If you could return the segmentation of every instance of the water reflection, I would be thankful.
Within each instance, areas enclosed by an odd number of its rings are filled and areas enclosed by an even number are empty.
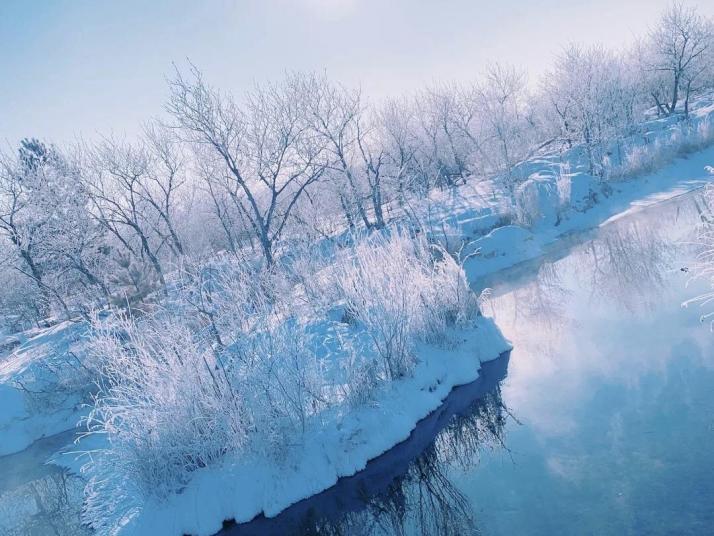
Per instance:
[[[582,262],[591,262],[590,272],[591,278],[589,285],[591,293],[591,301],[603,295],[632,313],[652,307],[653,301],[666,285],[666,274],[674,268],[675,250],[663,231],[667,228],[646,220],[634,220],[615,225],[603,231],[598,239],[591,242],[585,251],[586,255]],[[573,259],[581,260],[578,256]]]
[[[467,498],[452,482],[448,472],[455,468],[465,471],[476,465],[483,451],[504,446],[504,428],[509,414],[502,401],[500,383],[507,372],[508,354],[483,366],[481,376],[476,382],[455,389],[438,410],[419,423],[408,439],[368,464],[366,469],[351,477],[340,479],[334,487],[316,496],[296,504],[274,518],[259,517],[250,523],[225,527],[223,535],[349,535],[358,534],[403,535],[410,534],[455,536],[478,533],[472,508]]]

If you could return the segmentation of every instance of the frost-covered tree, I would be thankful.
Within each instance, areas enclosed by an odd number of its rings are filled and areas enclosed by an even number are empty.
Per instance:
[[[571,44],[557,59],[554,70],[545,78],[543,91],[550,104],[551,116],[560,134],[571,148],[574,143],[582,143],[586,153],[590,173],[603,174],[603,157],[606,150],[606,144],[620,134],[625,134],[637,118],[638,90],[636,83],[628,74],[626,65],[621,57],[601,47],[585,48]]]
[[[184,147],[174,132],[154,121],[146,125],[141,136],[133,143],[108,137],[89,150],[85,165],[84,183],[90,199],[92,217],[106,233],[105,247],[114,262],[112,296],[131,301],[150,294],[147,284],[154,288],[165,286],[165,275],[168,263],[175,262],[189,252],[186,234],[192,235],[191,244],[201,244],[200,240],[187,231],[187,227],[201,228],[200,214],[191,214],[194,190],[189,174],[189,161]],[[137,279],[140,275],[144,281],[140,284]]]
[[[420,166],[425,172],[429,186],[449,187],[462,183],[470,176],[477,173],[473,167],[488,161],[488,156],[480,146],[479,124],[473,100],[456,85],[443,85],[430,88],[418,94],[415,100],[418,133],[420,140],[420,151],[416,154],[420,161]],[[474,157],[478,155],[480,159]]]
[[[35,139],[25,139],[21,141],[17,156],[4,156],[0,181],[2,207],[0,211],[0,226],[5,236],[15,247],[23,262],[23,267],[19,269],[24,271],[42,288],[44,273],[37,254],[38,244],[48,235],[47,230],[54,215],[45,212],[49,207],[45,203],[49,196],[62,187],[57,173],[62,167],[61,160],[56,150]]]
[[[340,204],[351,227],[357,219],[366,229],[378,229],[385,226],[384,208],[389,180],[394,178],[394,174],[387,171],[389,158],[384,140],[385,136],[384,124],[378,110],[366,102],[359,90],[353,90],[331,83],[324,77],[301,77],[305,93],[310,95],[308,113],[312,128],[325,147],[325,151],[328,156],[327,169],[333,178],[333,187],[337,188]]]
[[[494,161],[492,172],[509,174],[516,163],[526,157],[532,144],[536,127],[534,118],[529,105],[529,96],[527,92],[527,79],[525,73],[515,68],[498,64],[488,67],[484,80],[477,85],[475,94],[477,98],[479,112],[482,117],[485,138],[484,142]]]
[[[4,156],[0,176],[0,229],[16,257],[12,267],[34,281],[40,290],[45,305],[36,305],[41,309],[58,304],[66,316],[70,314],[70,305],[93,300],[91,294],[87,295],[87,289],[106,291],[100,266],[103,262],[102,233],[92,221],[88,212],[88,198],[77,162],[65,156],[56,148],[35,139],[26,139],[21,142],[17,156]]]
[[[466,85],[444,84],[418,94],[415,100],[416,130],[420,143],[415,154],[419,166],[436,185],[451,186],[462,182],[473,176],[485,177],[495,175],[503,175],[508,177],[514,165],[527,155],[536,134],[536,126],[530,108],[525,74],[515,68],[496,64],[490,66],[483,77],[475,83]]]
[[[244,104],[240,106],[230,97],[209,86],[196,68],[192,67],[188,78],[178,71],[170,84],[171,95],[166,108],[174,120],[174,126],[184,139],[195,146],[197,158],[210,159],[206,166],[215,169],[216,174],[207,177],[214,189],[225,189],[236,213],[248,223],[251,232],[258,242],[267,265],[273,265],[276,246],[296,205],[308,187],[319,179],[325,171],[323,146],[315,138],[306,119],[306,95],[298,78],[288,77],[280,83],[257,88],[245,96]]]
[[[149,165],[144,180],[139,182],[138,196],[149,206],[148,210],[155,214],[154,231],[169,248],[175,257],[184,255],[186,247],[177,222],[185,215],[185,186],[187,182],[186,159],[179,141],[170,130],[156,123],[145,126],[144,141],[149,157]]]
[[[685,7],[682,3],[675,3],[663,13],[658,24],[651,30],[643,46],[642,63],[650,95],[660,113],[673,114],[680,100],[684,97],[683,112],[688,116],[691,93],[712,84],[712,63],[714,56],[714,24],[711,20],[701,16],[694,8]]]

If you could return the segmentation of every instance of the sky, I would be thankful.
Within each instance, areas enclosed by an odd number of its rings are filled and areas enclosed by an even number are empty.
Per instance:
[[[32,136],[60,143],[110,134],[136,135],[143,121],[162,114],[167,94],[166,80],[176,65],[185,68],[188,59],[201,69],[210,83],[238,95],[258,82],[279,79],[287,70],[324,71],[331,79],[355,86],[376,99],[403,94],[433,83],[474,80],[487,64],[498,61],[523,67],[534,81],[546,71],[562,47],[572,42],[619,47],[630,43],[655,23],[667,0],[262,0],[53,0],[0,0],[0,145],[15,145],[20,138]],[[689,0],[703,15],[714,16],[714,0]]]

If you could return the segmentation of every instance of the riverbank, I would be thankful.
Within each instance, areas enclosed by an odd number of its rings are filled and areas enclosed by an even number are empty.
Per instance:
[[[653,174],[613,183],[608,196],[585,211],[570,210],[562,219],[552,224],[544,222],[530,228],[514,225],[499,227],[470,243],[470,252],[474,254],[466,262],[465,269],[470,282],[477,287],[484,277],[515,265],[538,257],[546,253],[550,246],[570,235],[597,228],[637,211],[701,188],[714,182],[714,176],[707,169],[714,161],[714,146],[702,151],[677,159]]]
[[[454,342],[450,350],[421,343],[417,350],[417,363],[411,376],[392,381],[387,389],[381,389],[374,402],[358,407],[328,410],[309,422],[300,437],[277,453],[266,456],[265,452],[245,451],[235,455],[226,455],[220,463],[196,470],[181,492],[159,500],[137,492],[111,474],[90,476],[106,478],[104,484],[113,486],[121,503],[116,509],[105,511],[106,527],[100,527],[100,532],[114,533],[119,527],[121,534],[138,535],[179,534],[211,535],[219,531],[224,520],[249,521],[259,515],[274,516],[294,503],[330,488],[339,478],[353,475],[363,469],[368,462],[408,438],[417,423],[438,408],[454,387],[470,383],[478,378],[482,363],[496,359],[511,348],[491,319],[480,316],[471,329],[452,333]],[[89,438],[88,443],[80,442],[79,450],[100,450],[106,447],[100,438]],[[66,466],[77,472],[82,461],[66,459]],[[95,452],[93,456],[112,455],[108,452]]]
[[[216,536],[295,536],[316,531],[321,527],[334,527],[337,534],[355,534],[366,531],[371,526],[394,523],[403,531],[407,526],[423,534],[437,533],[439,526],[431,525],[440,518],[448,517],[449,526],[457,526],[459,521],[471,521],[457,506],[447,504],[455,492],[448,483],[448,474],[435,469],[444,463],[444,453],[434,447],[435,441],[442,441],[452,446],[451,456],[467,463],[475,463],[481,450],[496,447],[501,440],[501,431],[505,423],[507,409],[503,406],[500,396],[500,384],[506,377],[510,353],[505,353],[495,360],[485,362],[476,381],[454,388],[438,407],[426,417],[418,422],[407,439],[369,462],[365,469],[350,477],[342,478],[329,489],[298,502],[274,517],[259,516],[249,523],[241,524],[230,523]],[[408,504],[406,515],[394,515],[404,504],[395,500],[395,495],[403,497],[404,503]],[[415,482],[424,495],[415,501],[413,487]],[[465,523],[464,530],[474,528]]]
[[[271,517],[298,501],[327,489],[341,477],[354,474],[366,466],[367,462],[406,438],[418,421],[438,407],[454,386],[473,380],[477,372],[474,360],[469,357],[470,352],[481,352],[480,362],[487,360],[483,349],[496,349],[500,343],[489,344],[483,332],[466,335],[468,351],[459,354],[432,350],[420,352],[418,369],[413,378],[397,381],[390,393],[378,402],[378,408],[364,408],[345,416],[338,433],[326,432],[325,426],[305,435],[304,444],[288,458],[290,462],[260,459],[227,459],[218,467],[198,471],[184,491],[162,503],[138,502],[125,510],[136,513],[122,525],[123,533],[136,535],[184,532],[194,534],[211,534],[220,528],[219,520],[232,519],[243,523],[259,515]],[[471,281],[541,255],[548,246],[573,233],[603,225],[615,215],[653,204],[705,185],[710,179],[703,166],[714,158],[714,150],[706,150],[687,159],[674,162],[656,174],[615,185],[607,198],[583,213],[573,213],[550,228],[542,225],[523,230],[521,248],[515,238],[501,241],[499,235],[510,230],[505,226],[475,241],[482,254],[490,240],[505,249],[502,255],[475,255],[467,262],[466,269]]]

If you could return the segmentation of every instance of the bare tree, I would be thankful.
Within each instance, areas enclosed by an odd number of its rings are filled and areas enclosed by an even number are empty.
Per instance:
[[[230,98],[207,85],[198,69],[191,67],[188,79],[179,70],[170,84],[171,96],[166,108],[176,121],[174,125],[188,142],[207,148],[210,153],[222,161],[225,171],[235,187],[227,190],[237,210],[247,220],[254,235],[260,244],[265,262],[269,267],[274,261],[275,247],[288,222],[295,205],[307,188],[321,177],[325,170],[322,147],[311,133],[305,118],[305,96],[297,76],[288,77],[280,84],[258,88],[247,95],[244,106],[240,107]],[[197,155],[206,157],[206,151],[198,150]]]
[[[533,124],[528,115],[526,87],[527,81],[525,73],[513,67],[493,63],[488,69],[484,80],[477,86],[478,106],[486,135],[485,143],[488,147],[488,152],[497,155],[493,171],[509,174],[515,164],[526,156],[531,142],[529,136],[532,131]]]
[[[186,184],[187,178],[185,174],[185,157],[182,153],[178,140],[174,138],[169,130],[157,124],[148,124],[145,128],[145,141],[148,151],[149,163],[145,177],[139,183],[138,194],[158,216],[158,224],[155,230],[162,240],[168,244],[175,256],[183,256],[185,249],[177,228],[175,221],[179,208],[181,189]]]
[[[354,224],[353,207],[357,217],[367,229],[372,227],[365,205],[365,195],[361,189],[361,181],[355,166],[354,158],[357,147],[357,124],[362,113],[361,95],[359,91],[352,91],[340,86],[330,84],[325,78],[312,76],[302,80],[305,85],[304,91],[311,95],[308,109],[310,124],[319,137],[324,140],[329,156],[328,168],[335,181],[341,205],[351,228]]]
[[[379,119],[382,131],[382,142],[385,148],[387,162],[385,173],[392,187],[396,191],[398,203],[404,208],[407,201],[407,195],[414,193],[419,189],[418,185],[423,174],[416,157],[419,143],[414,130],[414,109],[405,101],[397,101],[391,100],[384,104],[379,113]]]
[[[152,177],[152,158],[146,147],[140,144],[132,145],[109,138],[103,141],[91,153],[92,173],[87,177],[86,184],[93,210],[94,217],[117,241],[132,258],[147,259],[165,289],[164,271],[159,258],[159,252],[167,237],[156,236],[157,221],[161,218],[161,214],[150,210],[155,198],[148,194],[151,184],[156,182]]]
[[[457,185],[461,183],[476,172],[476,165],[484,160],[475,159],[476,154],[482,155],[478,130],[477,111],[473,105],[475,101],[457,85],[444,85],[430,88],[416,96],[416,103],[422,150],[420,154],[422,165],[432,177],[434,184],[440,187]]]
[[[711,62],[712,47],[714,47],[714,28],[711,21],[700,16],[695,9],[685,7],[679,3],[674,3],[662,16],[658,25],[649,33],[645,68],[654,79],[654,90],[651,94],[658,108],[669,114],[674,113],[683,92],[684,94],[684,114],[688,116],[691,91],[698,89],[698,85]],[[668,89],[669,95],[663,95],[655,89]],[[662,88],[662,80],[658,75],[663,75],[666,86]]]

